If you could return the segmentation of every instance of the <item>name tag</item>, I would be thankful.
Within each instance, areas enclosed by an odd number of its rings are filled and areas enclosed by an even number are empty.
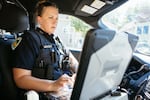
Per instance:
[[[52,45],[44,45],[43,48],[52,48]]]

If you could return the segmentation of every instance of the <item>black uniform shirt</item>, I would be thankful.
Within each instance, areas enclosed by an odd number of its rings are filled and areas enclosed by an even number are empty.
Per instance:
[[[13,66],[19,68],[21,68],[25,69],[32,70],[33,67],[36,59],[38,55],[39,51],[39,47],[37,43],[36,44],[36,40],[32,37],[30,33],[26,32],[22,35],[22,40],[18,46],[14,51],[14,57]],[[37,28],[38,29],[36,30],[42,34],[47,35],[47,36],[50,40],[53,44],[54,43],[53,34],[51,35],[49,35],[43,31],[41,29]]]

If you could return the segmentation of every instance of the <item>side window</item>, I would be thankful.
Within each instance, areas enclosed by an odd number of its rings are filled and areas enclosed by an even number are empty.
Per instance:
[[[13,36],[10,32],[6,32],[5,30],[0,29],[0,39],[5,40],[6,40],[13,37]]]
[[[84,39],[87,32],[91,27],[92,29],[92,27],[81,20],[75,17],[68,15],[60,14],[59,17],[58,23],[56,31],[55,30],[56,35],[58,35],[67,48],[76,50],[81,50],[83,45]]]
[[[148,13],[150,8],[150,0],[128,0],[126,3],[109,13],[103,16],[102,21],[107,27],[118,31],[123,31],[131,33],[137,35],[139,37],[139,41],[136,48],[136,51],[146,55],[150,56],[150,23],[150,14]]]

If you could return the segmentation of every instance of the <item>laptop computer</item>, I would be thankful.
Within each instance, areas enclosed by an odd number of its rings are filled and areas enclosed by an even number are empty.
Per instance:
[[[116,89],[121,82],[123,76],[130,61],[132,57],[133,52],[138,40],[138,37],[134,35],[125,32],[119,33],[116,32],[111,30],[93,29],[88,32],[85,39],[82,53],[78,71],[76,79],[72,93],[71,98],[71,100],[93,100],[98,99],[98,100],[103,98],[107,95],[114,89]]]

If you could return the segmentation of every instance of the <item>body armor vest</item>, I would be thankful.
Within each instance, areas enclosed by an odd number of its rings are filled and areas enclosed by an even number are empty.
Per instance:
[[[50,42],[46,37],[46,36],[38,31],[29,31],[29,32],[33,37],[36,41],[39,47],[39,53],[35,63],[32,70],[32,76],[33,76],[44,79],[56,80],[57,79],[63,74],[63,72],[60,67],[59,63],[60,59],[60,55],[61,55],[55,43]]]

